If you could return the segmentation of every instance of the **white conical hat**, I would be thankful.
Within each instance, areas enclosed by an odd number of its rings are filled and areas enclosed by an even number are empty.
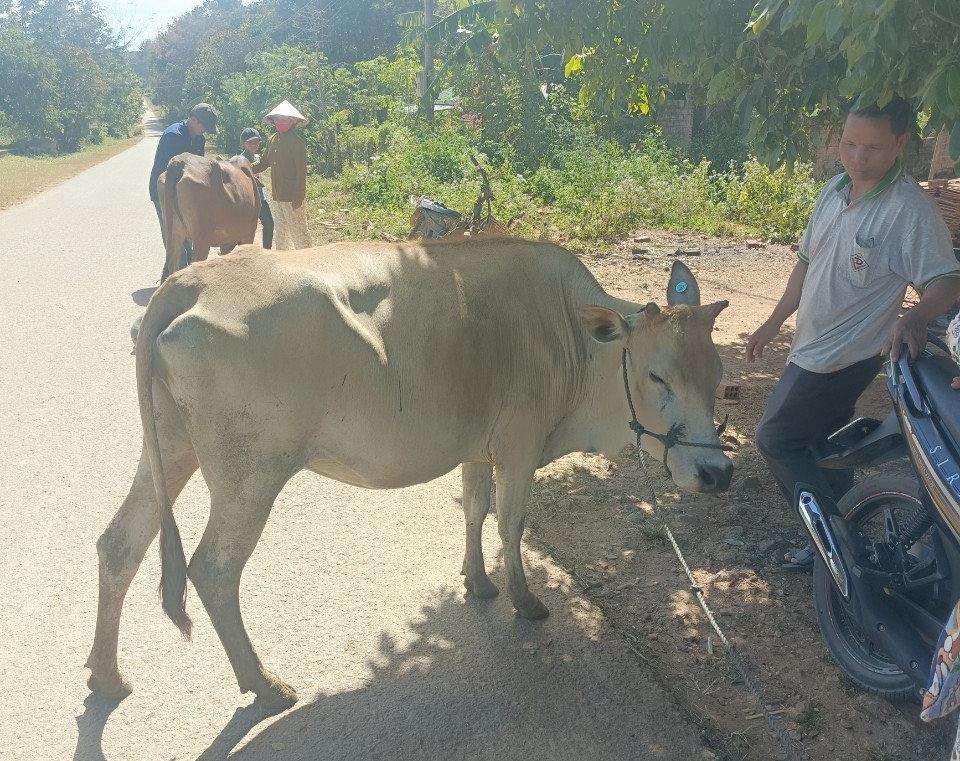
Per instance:
[[[304,125],[308,120],[288,101],[284,100],[266,115],[266,119],[279,116],[288,117],[298,120]]]

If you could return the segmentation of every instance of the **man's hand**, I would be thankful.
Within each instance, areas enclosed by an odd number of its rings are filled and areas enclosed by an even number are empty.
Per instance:
[[[927,321],[916,309],[911,309],[898,319],[885,342],[882,349],[882,354],[889,354],[894,362],[898,361],[901,355],[903,344],[906,344],[911,358],[916,358],[927,343],[927,337],[926,333]]]
[[[767,321],[756,330],[750,338],[746,347],[746,358],[748,363],[752,363],[763,356],[763,350],[771,341],[779,335],[781,326],[776,324],[775,322]]]

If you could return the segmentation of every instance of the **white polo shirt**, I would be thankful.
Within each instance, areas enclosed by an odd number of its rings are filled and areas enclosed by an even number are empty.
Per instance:
[[[897,318],[908,284],[914,284],[921,290],[941,277],[960,277],[960,267],[953,251],[950,233],[932,201],[913,178],[903,172],[900,160],[873,190],[850,202],[850,178],[844,173],[829,181],[820,195],[800,243],[799,258],[808,263],[797,316],[797,328],[788,360],[809,371],[830,374],[879,353]]]

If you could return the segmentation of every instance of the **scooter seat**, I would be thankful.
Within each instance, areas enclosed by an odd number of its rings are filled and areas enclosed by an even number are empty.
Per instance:
[[[954,377],[960,376],[960,368],[949,357],[924,353],[914,362],[913,369],[930,405],[934,411],[942,429],[950,436],[956,450],[960,453],[960,391],[952,389],[950,384]]]

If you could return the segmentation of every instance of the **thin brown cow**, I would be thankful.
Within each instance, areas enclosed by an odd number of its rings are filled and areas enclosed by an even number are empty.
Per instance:
[[[166,259],[161,281],[178,269],[185,239],[193,244],[192,262],[206,260],[211,246],[219,246],[222,254],[229,253],[236,245],[254,242],[261,204],[256,180],[246,159],[241,156],[225,161],[183,153],[173,158],[157,182],[164,228]]]

